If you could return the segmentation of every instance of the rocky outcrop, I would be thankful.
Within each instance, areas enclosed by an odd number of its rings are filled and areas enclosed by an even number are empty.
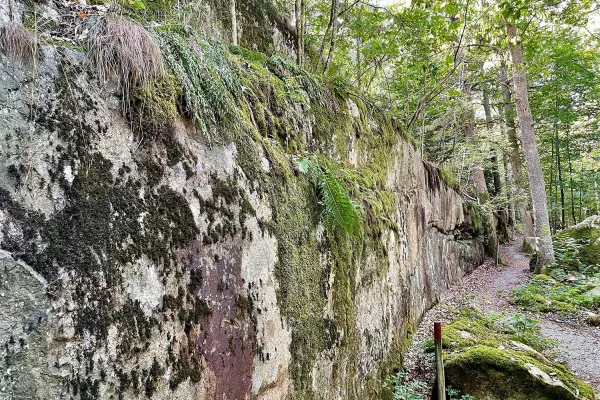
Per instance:
[[[0,399],[131,399],[356,398],[380,392],[383,378],[401,363],[401,350],[422,315],[452,283],[477,266],[484,254],[471,217],[472,208],[441,179],[439,171],[423,161],[393,120],[345,90],[310,78],[277,58],[269,58],[237,48],[234,55],[223,49],[226,63],[244,86],[228,121],[217,115],[213,135],[202,134],[176,97],[179,117],[162,125],[146,125],[148,113],[123,112],[123,91],[111,82],[100,82],[83,53],[60,44],[42,44],[36,69],[0,60]],[[364,233],[354,239],[320,224],[318,198],[310,180],[297,171],[297,156],[308,152],[323,154],[347,185],[361,211]],[[134,108],[150,100],[137,96]]]
[[[554,239],[561,247],[565,247],[573,253],[573,257],[580,259],[584,266],[589,267],[596,265],[600,265],[600,216],[596,215],[590,217],[575,225],[557,233]],[[564,266],[568,268],[571,266]]]

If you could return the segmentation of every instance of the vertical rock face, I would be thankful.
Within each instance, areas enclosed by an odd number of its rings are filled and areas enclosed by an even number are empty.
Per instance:
[[[82,54],[60,46],[43,46],[37,72],[0,60],[0,399],[195,399],[294,398],[349,399],[376,395],[386,374],[401,363],[401,350],[425,310],[437,301],[447,287],[478,265],[484,254],[465,201],[441,180],[439,171],[424,163],[390,118],[369,109],[356,98],[328,93],[325,118],[315,106],[275,100],[267,106],[257,103],[250,106],[255,129],[237,131],[211,142],[197,133],[186,119],[177,120],[153,139],[133,129],[122,116],[119,91],[98,83]],[[364,235],[358,239],[326,231],[319,222],[318,198],[310,181],[295,169],[298,149],[323,153],[357,175],[348,182],[363,214]]]

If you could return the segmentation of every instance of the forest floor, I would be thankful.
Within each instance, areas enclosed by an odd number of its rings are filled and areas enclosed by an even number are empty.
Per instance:
[[[558,361],[567,366],[571,371],[584,380],[590,383],[596,392],[600,392],[600,327],[590,327],[579,317],[567,316],[551,313],[533,313],[525,311],[509,302],[512,290],[527,283],[531,276],[529,269],[529,259],[521,250],[522,239],[517,236],[511,244],[501,246],[500,251],[501,264],[497,267],[492,259],[488,259],[477,269],[445,293],[439,304],[427,312],[413,338],[412,344],[405,354],[405,366],[409,374],[408,378],[433,383],[435,371],[435,362],[432,355],[423,351],[423,341],[433,336],[433,321],[440,321],[447,325],[456,318],[461,308],[475,308],[487,313],[521,314],[539,320],[540,334],[544,337],[558,342],[550,355]]]

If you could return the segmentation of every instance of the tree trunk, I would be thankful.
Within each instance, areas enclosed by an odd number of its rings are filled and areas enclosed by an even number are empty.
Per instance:
[[[305,11],[305,0],[295,0],[294,12],[295,20],[295,25],[296,35],[295,39],[296,43],[296,61],[298,66],[302,67],[303,63],[304,53],[304,47]]]
[[[475,195],[482,207],[484,215],[484,242],[487,252],[494,257],[498,257],[497,237],[495,215],[491,212],[486,210],[485,206],[490,200],[490,196],[487,188],[483,169],[481,165],[481,160],[476,160],[472,168],[471,173],[474,183]],[[464,128],[465,134],[468,140],[472,145],[475,152],[479,148],[475,122],[475,113],[473,103],[471,88],[466,82],[463,86],[463,91],[465,95],[466,102],[464,114]]]
[[[577,219],[575,214],[574,195],[573,173],[572,168],[572,163],[570,151],[570,147],[569,140],[567,140],[566,143],[568,161],[569,173],[570,192],[571,200],[571,208],[572,224],[577,224]]]
[[[338,13],[340,0],[332,0],[332,14],[333,22],[331,32],[331,39],[329,47],[329,51],[324,65],[323,72],[324,73],[327,71],[332,60],[335,49],[336,44],[339,25],[338,18]]]
[[[597,173],[594,177],[594,193],[596,205],[595,210],[595,214],[598,214],[600,211],[600,194],[599,196]]]
[[[236,4],[236,0],[230,0],[230,11],[231,15],[232,33],[232,43],[234,46],[238,46],[238,32],[237,21]]]
[[[516,213],[514,203],[510,198],[513,192],[513,186],[514,184],[512,174],[512,167],[510,163],[506,152],[503,152],[503,160],[505,171],[505,187],[507,188],[508,204],[508,222],[509,226],[514,227],[516,223]],[[504,132],[501,133],[504,135]]]
[[[581,182],[579,185],[579,220],[582,221],[583,219],[583,186]],[[584,177],[584,172],[583,163],[581,163],[581,165],[580,176]]]
[[[520,147],[516,129],[514,104],[509,86],[510,82],[507,75],[505,61],[501,60],[500,76],[501,86],[503,97],[504,114],[506,126],[506,131],[510,146],[509,151],[509,162],[512,168],[512,174],[515,187],[512,204],[516,204],[519,211],[520,218],[523,225],[524,244],[531,245],[534,235],[533,220],[530,205],[529,197],[527,194],[527,186],[520,154]]]
[[[299,41],[300,43],[301,62],[301,66],[305,65],[304,64],[305,44],[307,27],[306,6],[306,0],[300,0],[300,6],[301,26],[300,24],[301,32],[301,36]]]
[[[464,130],[467,138],[475,151],[479,148],[475,122],[475,112],[473,106],[473,102],[471,88],[468,84],[463,84],[463,90],[466,100],[466,104],[464,114]],[[472,168],[472,173],[474,184],[475,194],[480,203],[487,203],[490,197],[487,189],[484,172],[479,159]]]
[[[561,153],[560,144],[560,139],[557,130],[556,135],[556,145],[557,163],[558,181],[560,189],[561,213],[561,220],[560,229],[566,229],[565,206],[565,201],[564,184],[562,176],[562,169],[560,151]]]
[[[301,43],[302,39],[302,35],[301,8],[300,0],[295,0],[294,15],[295,19],[296,35],[296,61],[298,66],[301,66],[302,62]]]
[[[527,81],[521,46],[517,41],[517,34],[516,27],[508,22],[504,21],[509,43],[509,48],[514,66],[514,79],[515,97],[525,156],[535,217],[535,230],[536,236],[539,240],[539,254],[535,272],[539,273],[542,266],[554,261],[554,253],[549,221],[546,191],[542,172],[541,165],[535,134],[533,120],[529,103]]]
[[[551,136],[551,152],[550,177],[550,186],[549,190],[550,194],[550,207],[549,211],[551,232],[553,235],[556,231],[556,216],[555,211],[556,209],[555,204],[556,194],[555,196],[556,181],[554,172],[555,156],[555,143],[554,136]]]
[[[498,222],[497,230],[503,243],[509,242],[508,225],[508,214],[505,206],[499,204],[496,209],[496,215]],[[494,196],[498,196],[502,194],[502,183],[498,159],[496,152],[496,149],[492,149],[492,155],[491,159],[492,163],[492,173],[494,189]],[[487,134],[491,136],[493,132],[493,123],[488,88],[484,86],[483,91],[483,102],[486,121]]]
[[[328,24],[327,28],[323,35],[319,50],[318,58],[316,62],[316,70],[319,70],[321,62],[323,62],[324,53],[326,44],[329,37],[329,33],[332,31],[337,20],[337,13],[338,15],[337,7],[339,0],[331,0],[330,13]]]

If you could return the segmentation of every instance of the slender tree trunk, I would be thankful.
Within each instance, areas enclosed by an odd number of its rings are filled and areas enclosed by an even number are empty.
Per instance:
[[[339,0],[331,0],[330,13],[328,25],[323,36],[319,50],[318,58],[316,64],[316,70],[319,70],[320,66],[323,61],[324,53],[327,42],[329,35],[332,31],[337,20],[337,13],[338,15],[337,7]]]
[[[356,48],[355,47],[356,55],[356,84],[358,89],[360,90],[362,85],[361,84],[362,68],[361,51],[362,43],[361,38],[358,34],[355,38]]]
[[[597,173],[594,177],[594,192],[596,205],[595,210],[595,214],[597,214],[600,210],[600,195],[599,195]]]
[[[475,122],[475,112],[473,108],[473,102],[471,88],[467,83],[463,87],[463,91],[465,95],[466,103],[464,114],[464,130],[467,138],[475,151],[479,148]],[[481,204],[489,201],[489,195],[486,184],[484,171],[481,165],[481,161],[478,160],[473,167],[472,172],[476,197],[477,197]]]
[[[301,47],[302,37],[302,27],[301,4],[300,0],[295,0],[294,14],[295,18],[296,36],[296,61],[298,66],[301,66],[302,62],[302,51]]]
[[[516,223],[516,211],[514,206],[514,202],[510,198],[514,192],[513,188],[514,184],[512,174],[512,167],[510,163],[506,152],[503,152],[503,160],[505,171],[505,186],[507,189],[507,195],[509,199],[508,204],[508,222],[509,226],[514,227]]]
[[[517,114],[520,125],[525,156],[535,217],[535,232],[539,240],[539,254],[535,272],[539,273],[542,266],[554,261],[554,253],[549,221],[546,191],[542,172],[541,165],[535,134],[533,120],[529,103],[527,81],[521,46],[517,41],[517,34],[516,27],[504,20],[509,43],[509,48],[514,66],[514,80],[515,96],[517,107]]]
[[[560,139],[557,130],[556,135],[556,143],[557,165],[558,181],[560,189],[561,213],[561,221],[560,228],[564,230],[566,226],[565,209],[565,203],[564,182],[562,176],[562,170],[561,159],[560,152],[561,154],[560,143]]]
[[[307,26],[306,7],[306,0],[300,0],[300,10],[301,22],[300,26],[301,30],[300,41],[300,51],[301,55],[300,59],[301,63],[300,65],[303,66],[304,64],[305,47],[306,33]]]
[[[324,65],[323,72],[324,73],[327,71],[332,60],[336,45],[337,40],[337,36],[339,27],[338,16],[340,0],[332,0],[332,10],[333,22],[331,32],[331,39],[329,47],[329,51]]]
[[[570,151],[570,147],[569,140],[567,140],[566,143],[568,161],[569,173],[569,183],[570,189],[571,205],[571,209],[572,223],[575,224],[577,223],[577,218],[576,220],[574,201],[575,201],[574,196],[574,189],[573,178],[572,163]]]
[[[490,200],[490,196],[487,188],[483,169],[481,165],[481,160],[476,160],[471,171],[474,183],[475,194],[479,202],[483,207],[485,219],[484,225],[485,247],[489,254],[494,257],[498,256],[497,240],[496,223],[494,214],[486,210],[485,206]],[[477,135],[475,121],[475,112],[473,106],[472,92],[469,84],[465,83],[463,86],[463,91],[465,95],[464,128],[465,134],[467,138],[472,145],[474,150],[477,151],[479,141]]]
[[[509,151],[509,161],[512,168],[512,174],[516,189],[513,193],[513,199],[512,204],[516,204],[519,211],[521,221],[523,225],[524,244],[531,245],[531,241],[534,236],[533,220],[530,205],[529,196],[527,193],[527,184],[520,154],[520,145],[516,129],[515,118],[516,114],[512,97],[509,87],[510,80],[508,79],[505,63],[503,59],[501,63],[500,74],[501,87],[503,95],[504,115],[506,123],[506,132],[510,146]]]
[[[305,21],[306,16],[305,15],[305,0],[295,0],[294,13],[295,19],[296,39],[296,61],[298,66],[302,67],[304,63],[304,50],[305,30],[306,26]]]
[[[556,211],[555,202],[556,197],[555,195],[556,181],[554,172],[555,156],[555,145],[554,136],[551,136],[551,152],[550,177],[550,191],[549,189],[550,197],[550,211],[549,209],[550,217],[551,232],[553,235],[556,231],[556,220],[555,209]]]
[[[496,215],[498,222],[497,230],[500,235],[501,239],[505,244],[509,239],[508,228],[508,214],[505,205],[498,205],[496,209]],[[494,188],[494,196],[499,196],[502,192],[502,182],[499,167],[499,163],[496,149],[492,149],[492,155],[491,159],[492,163],[492,173]],[[486,126],[489,137],[493,132],[493,124],[488,87],[483,87],[483,102],[486,121]]]
[[[236,4],[236,0],[230,0],[230,11],[231,15],[232,33],[232,43],[235,47],[239,44],[238,41],[238,32],[237,19]]]
[[[579,187],[579,220],[582,221],[583,219],[583,186],[580,182]],[[583,176],[584,172],[583,166],[583,163],[581,163],[581,167],[580,176],[584,177]]]

